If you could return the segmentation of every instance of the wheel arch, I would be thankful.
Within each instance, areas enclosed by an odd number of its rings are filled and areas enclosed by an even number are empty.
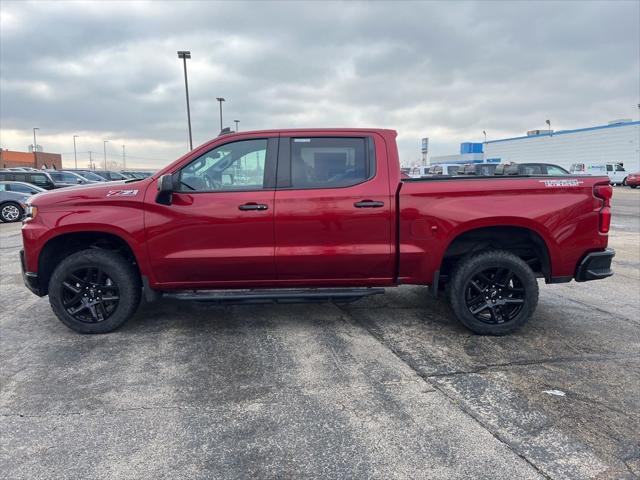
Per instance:
[[[47,295],[49,281],[53,272],[58,264],[65,258],[72,254],[82,250],[94,248],[114,251],[120,254],[132,264],[141,276],[139,258],[129,242],[120,235],[111,232],[87,230],[81,230],[62,233],[48,239],[40,251],[38,258],[38,281],[40,289],[43,295]]]
[[[508,225],[472,226],[459,232],[451,238],[445,250],[440,263],[439,274],[445,281],[458,260],[470,254],[495,249],[510,251],[526,261],[535,273],[550,283],[552,276],[552,267],[551,254],[549,246],[540,233],[528,226]]]

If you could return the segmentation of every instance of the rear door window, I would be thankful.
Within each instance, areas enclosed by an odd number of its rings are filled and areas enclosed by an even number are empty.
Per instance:
[[[31,179],[31,183],[32,183],[39,186],[44,186],[49,185],[50,181],[48,177],[47,176],[43,174],[38,173],[36,174],[32,174],[30,175]]]
[[[369,148],[368,138],[329,137],[313,137],[309,138],[290,138],[290,187],[297,189],[334,188],[351,186],[364,182],[374,176],[375,164],[373,160],[373,148]]]

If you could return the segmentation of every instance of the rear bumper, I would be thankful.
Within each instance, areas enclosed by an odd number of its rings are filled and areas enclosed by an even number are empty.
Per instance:
[[[24,284],[30,291],[39,296],[44,296],[41,292],[39,287],[38,276],[36,273],[26,271],[25,262],[25,255],[24,250],[19,250],[22,275]]]
[[[611,263],[615,253],[614,249],[607,248],[606,250],[598,252],[591,252],[585,256],[576,269],[575,279],[577,282],[581,282],[606,278],[614,274],[611,268]]]

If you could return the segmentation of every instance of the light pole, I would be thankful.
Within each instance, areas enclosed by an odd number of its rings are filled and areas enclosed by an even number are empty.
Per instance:
[[[36,134],[36,130],[40,130],[39,129],[38,127],[34,127],[33,130],[33,136],[34,142],[33,146],[34,162],[34,167],[38,168],[37,167],[37,145]]]
[[[216,99],[219,103],[220,123],[220,131],[222,131],[223,127],[222,105],[223,102],[225,102],[225,98],[221,97],[217,97]]]
[[[125,151],[125,146],[123,143],[122,148],[122,152],[123,166],[123,170],[126,170],[126,166]]]
[[[192,136],[191,124],[190,113],[189,96],[187,74],[187,69],[186,60],[191,58],[191,51],[178,51],[177,53],[179,58],[183,59],[184,73],[185,84],[186,98],[187,112],[188,122],[189,144],[190,151],[193,149]]]
[[[548,126],[549,137],[550,136],[552,136],[551,125],[551,124],[550,120],[546,120],[545,122]]]
[[[89,151],[89,166],[90,170],[95,170],[95,169],[92,158],[92,151]]]
[[[37,148],[36,131],[40,129],[38,127],[34,127],[33,129],[33,133],[34,145],[33,151],[36,152]]]
[[[103,140],[103,144],[104,160],[104,169],[106,172],[107,168],[107,158],[106,149],[106,145],[108,142],[108,140]]]
[[[483,130],[484,140],[485,145],[487,141],[487,134],[485,130]]]
[[[239,120],[234,120],[235,124],[235,131],[238,132],[239,130],[238,126],[239,124]]]
[[[73,135],[74,153],[74,157],[75,167],[77,170],[77,159],[76,142],[76,138],[78,138],[78,135]]]

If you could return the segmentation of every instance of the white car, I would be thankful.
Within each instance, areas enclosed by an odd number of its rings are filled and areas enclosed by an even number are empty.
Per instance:
[[[411,171],[410,176],[416,178],[427,176],[442,175],[447,175],[449,176],[456,175],[459,169],[460,169],[464,166],[460,164],[437,164],[435,165],[414,167]]]
[[[616,163],[599,163],[595,164],[573,163],[570,168],[570,173],[576,175],[606,175],[610,178],[610,183],[614,185],[625,185],[628,174],[625,170],[622,164]]]

